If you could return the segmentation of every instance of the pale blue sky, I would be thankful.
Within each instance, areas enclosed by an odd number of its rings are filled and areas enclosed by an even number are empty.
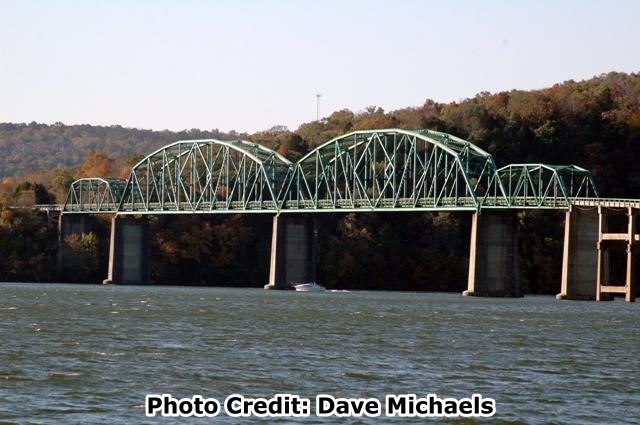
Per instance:
[[[56,1],[0,0],[0,121],[85,123],[159,129],[212,128],[254,132],[280,123],[294,129],[301,123],[316,119],[315,93],[321,93],[321,116],[344,107],[357,111],[374,104],[387,110],[420,105],[428,98],[445,102],[473,96],[480,91],[541,88],[569,79],[584,79],[608,71],[640,72],[640,1],[347,1]]]

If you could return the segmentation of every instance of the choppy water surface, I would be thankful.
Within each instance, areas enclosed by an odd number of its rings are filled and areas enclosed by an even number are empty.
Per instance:
[[[250,396],[271,396],[276,393],[292,393],[312,398],[320,392],[345,397],[379,397],[394,393],[436,394],[441,397],[467,397],[476,392],[496,400],[498,413],[491,421],[578,423],[638,423],[640,415],[640,305],[616,302],[559,302],[551,297],[528,297],[521,299],[463,298],[456,294],[374,292],[326,293],[299,293],[250,289],[76,285],[0,284],[0,423],[170,423],[177,419],[145,418],[142,406],[146,393],[170,393],[178,398],[197,394],[222,400],[232,392]],[[179,422],[239,422],[223,415],[210,419],[184,419]],[[376,418],[369,422],[410,423],[418,420]],[[314,415],[296,421],[308,423],[320,421]]]

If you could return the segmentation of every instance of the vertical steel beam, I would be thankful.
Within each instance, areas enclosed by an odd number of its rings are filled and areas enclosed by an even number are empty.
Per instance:
[[[636,275],[635,270],[636,270],[634,258],[636,244],[635,237],[635,217],[633,208],[630,205],[627,212],[628,216],[628,237],[626,253],[627,258],[626,265],[626,280],[625,284],[626,288],[625,299],[627,302],[631,302],[635,301],[635,297]]]

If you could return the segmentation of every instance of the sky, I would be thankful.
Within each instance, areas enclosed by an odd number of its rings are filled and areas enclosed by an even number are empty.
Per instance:
[[[281,124],[293,129],[316,118],[316,94],[320,93],[320,117],[345,108],[358,112],[373,104],[388,110],[421,105],[428,99],[445,102],[462,100],[482,91],[494,92],[515,89],[537,89],[570,79],[581,80],[609,71],[640,72],[640,1],[543,1],[425,1],[242,0],[124,1],[0,0],[0,122],[32,122],[103,125],[178,130],[195,128],[256,132]]]

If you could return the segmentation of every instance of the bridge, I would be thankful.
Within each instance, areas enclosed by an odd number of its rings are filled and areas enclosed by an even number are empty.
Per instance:
[[[120,283],[144,283],[149,281],[148,226],[145,217],[151,214],[178,214],[265,213],[274,215],[269,287],[284,288],[291,283],[315,280],[314,213],[368,212],[465,211],[473,214],[467,295],[518,296],[515,210],[546,209],[565,211],[565,234],[561,291],[558,298],[603,300],[613,293],[623,293],[628,302],[635,299],[635,247],[640,238],[634,231],[640,200],[609,199],[601,198],[591,173],[580,166],[523,163],[497,167],[492,155],[473,144],[450,134],[428,130],[383,129],[354,132],[337,137],[317,147],[294,163],[278,153],[258,144],[242,140],[188,140],[174,142],[151,153],[134,166],[126,180],[89,177],[73,182],[61,211],[60,227],[61,242],[68,234],[89,232],[87,214],[112,214],[109,271],[109,281]],[[626,281],[611,283],[609,279],[609,255],[622,245],[628,253]],[[625,208],[628,224],[625,232],[609,230],[607,216],[610,211]]]

